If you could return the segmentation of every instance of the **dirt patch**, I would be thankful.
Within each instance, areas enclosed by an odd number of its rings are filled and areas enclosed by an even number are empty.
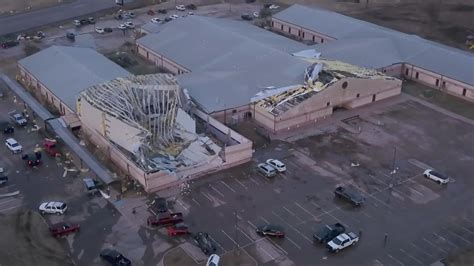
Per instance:
[[[0,264],[12,266],[29,265],[73,265],[73,264],[68,254],[57,240],[50,235],[47,226],[40,215],[35,212],[27,211],[9,215],[0,215],[1,232],[0,245]]]
[[[22,1],[16,0],[2,0],[0,7],[0,16],[5,16],[12,15],[25,12],[29,12],[35,10],[71,2],[74,0],[20,0]]]

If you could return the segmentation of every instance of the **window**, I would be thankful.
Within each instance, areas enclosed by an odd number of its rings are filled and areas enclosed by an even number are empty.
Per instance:
[[[417,80],[419,77],[419,72],[418,73],[417,71],[415,76]]]
[[[305,36],[305,32],[303,30],[302,34],[302,38],[306,37]]]
[[[360,93],[359,92],[356,96],[358,99],[360,97]]]
[[[446,87],[446,83],[447,82],[443,81],[442,86],[444,89]]]
[[[438,88],[439,84],[439,79],[436,79],[436,85]]]
[[[288,33],[291,33],[291,27],[288,27]]]
[[[462,94],[462,96],[466,96],[467,89],[465,88],[464,87]]]
[[[274,22],[272,20],[271,25],[273,28],[274,26]]]
[[[146,55],[147,59],[149,59],[149,52],[147,52]]]
[[[376,94],[373,94],[372,101],[373,102],[375,102],[376,98]]]
[[[386,73],[386,69],[383,69],[383,73]]]
[[[313,34],[312,39],[312,41],[315,42],[315,36]]]
[[[409,71],[407,68],[405,71],[405,75],[409,76],[408,75]]]
[[[236,114],[237,112],[238,111],[234,109],[233,111],[232,109],[232,114]]]
[[[342,88],[345,89],[346,89],[348,85],[348,83],[346,80],[344,83],[343,81]]]
[[[283,25],[280,26],[282,27],[280,27],[282,31],[284,30]]]
[[[324,43],[324,39],[321,39],[321,43]]]
[[[327,102],[326,106],[329,107],[330,106],[330,102]]]

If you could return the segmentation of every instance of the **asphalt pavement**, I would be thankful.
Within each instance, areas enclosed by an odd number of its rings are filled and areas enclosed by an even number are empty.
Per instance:
[[[76,17],[84,16],[115,7],[116,7],[115,0],[77,0],[71,3],[63,4],[47,8],[36,10],[29,12],[10,16],[0,17],[0,36],[11,33],[15,33],[62,21],[75,18]]]

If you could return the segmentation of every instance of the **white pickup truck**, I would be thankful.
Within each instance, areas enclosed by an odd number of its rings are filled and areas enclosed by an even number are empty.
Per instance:
[[[348,232],[350,233],[343,233],[339,235],[335,238],[329,242],[327,244],[327,248],[332,252],[339,252],[339,251],[357,243],[359,240],[359,236],[352,232]]]

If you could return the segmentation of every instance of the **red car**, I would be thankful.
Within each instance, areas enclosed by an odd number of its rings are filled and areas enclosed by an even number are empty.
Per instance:
[[[148,217],[147,222],[147,224],[152,226],[169,225],[173,225],[178,223],[183,222],[183,217],[182,213],[171,213],[168,212],[164,213],[158,213],[158,215]]]
[[[168,236],[174,236],[185,235],[189,235],[190,233],[186,224],[182,223],[178,223],[174,225],[167,228]]]
[[[58,237],[65,236],[69,234],[78,232],[80,229],[80,225],[78,224],[72,224],[64,222],[59,222],[61,223],[54,224],[50,227],[50,231],[51,233],[54,237]]]

